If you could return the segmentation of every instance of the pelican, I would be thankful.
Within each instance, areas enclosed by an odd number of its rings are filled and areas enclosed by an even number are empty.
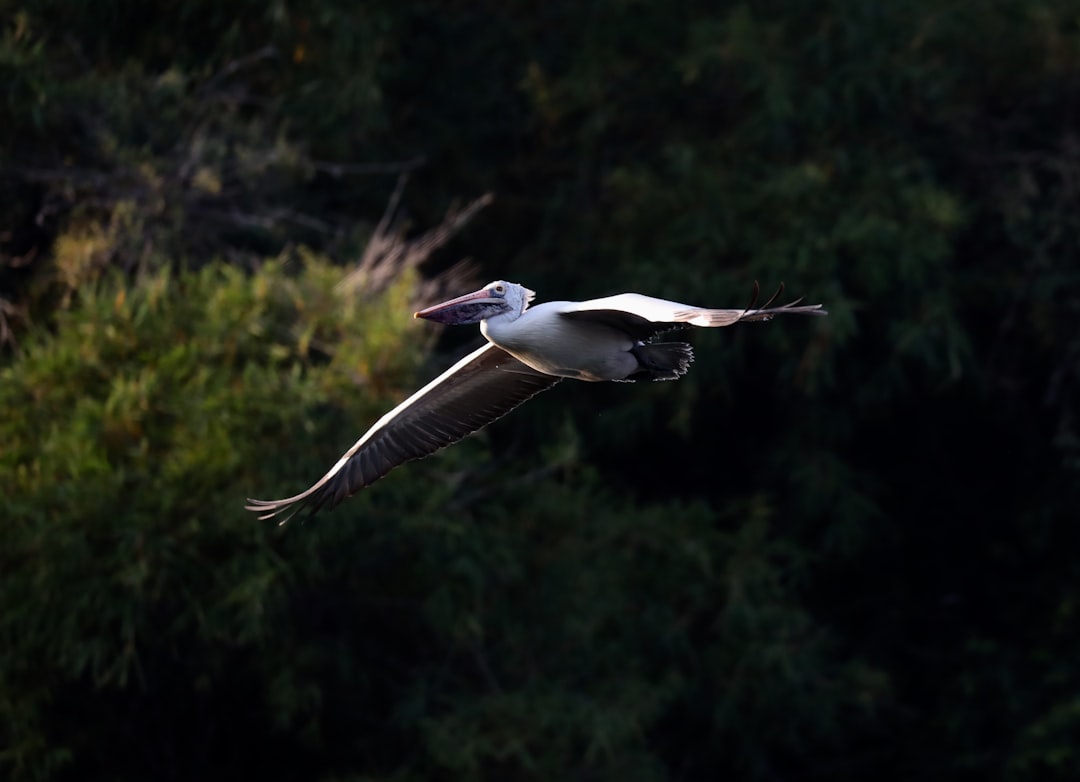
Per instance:
[[[413,313],[415,317],[452,325],[479,323],[486,342],[379,419],[318,482],[296,496],[270,501],[250,499],[245,507],[266,519],[285,513],[282,524],[302,509],[309,515],[335,506],[405,462],[427,456],[486,426],[533,396],[567,378],[589,381],[675,380],[686,373],[694,355],[686,342],[650,342],[657,334],[680,326],[721,327],[748,321],[768,321],[778,314],[827,315],[821,305],[800,305],[799,300],[772,307],[784,285],[760,308],[755,308],[758,285],[748,309],[706,309],[629,292],[583,302],[555,301],[529,306],[536,294],[522,285],[499,280],[475,291]]]

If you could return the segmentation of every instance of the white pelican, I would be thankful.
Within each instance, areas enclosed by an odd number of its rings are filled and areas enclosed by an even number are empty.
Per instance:
[[[690,345],[683,342],[649,342],[657,334],[679,326],[720,327],[743,321],[766,321],[778,314],[826,315],[822,305],[799,305],[798,301],[771,307],[784,285],[761,308],[754,308],[758,290],[747,309],[706,309],[629,292],[584,302],[552,301],[529,307],[535,293],[519,284],[496,280],[479,290],[421,310],[413,316],[448,324],[479,323],[487,344],[469,354],[378,420],[319,481],[300,494],[284,499],[268,501],[249,499],[245,509],[260,513],[260,520],[287,513],[282,523],[304,508],[310,516],[323,508],[331,508],[409,460],[425,457],[494,421],[534,395],[567,378],[591,381],[673,380],[685,374],[694,356]]]

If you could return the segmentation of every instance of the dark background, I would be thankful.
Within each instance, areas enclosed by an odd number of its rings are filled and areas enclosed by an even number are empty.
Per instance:
[[[9,779],[585,780],[1075,779],[1080,769],[1079,383],[1080,377],[1080,13],[1072,0],[677,2],[166,2],[17,0],[0,2],[0,772]],[[409,317],[413,307],[495,277],[521,282],[549,300],[636,291],[706,306],[743,306],[756,281],[826,305],[831,316],[687,333],[699,358],[680,383],[562,384],[474,438],[395,473],[330,513],[279,528],[242,511],[244,497],[282,497],[307,487],[382,413],[478,338],[471,328],[443,334]],[[485,192],[495,200],[431,253],[422,240]],[[363,259],[373,237],[407,252]]]

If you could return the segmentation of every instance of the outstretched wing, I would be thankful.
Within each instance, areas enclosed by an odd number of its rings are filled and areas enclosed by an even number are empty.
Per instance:
[[[377,421],[318,482],[302,493],[285,499],[268,501],[249,499],[245,508],[260,514],[262,520],[287,512],[282,524],[302,509],[311,515],[323,508],[332,508],[352,494],[376,481],[404,462],[427,456],[492,422],[536,394],[551,387],[561,379],[532,369],[493,344],[488,343],[462,359]]]
[[[559,313],[562,317],[603,323],[622,331],[635,339],[646,340],[659,332],[681,325],[692,325],[702,327],[722,327],[745,321],[767,321],[780,314],[827,315],[822,305],[800,305],[801,298],[784,305],[771,306],[784,289],[783,282],[774,295],[760,308],[755,308],[759,288],[755,282],[754,294],[748,309],[712,309],[693,306],[633,293],[628,293],[572,304]]]

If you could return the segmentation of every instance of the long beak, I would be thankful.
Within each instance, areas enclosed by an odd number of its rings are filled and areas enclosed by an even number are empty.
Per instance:
[[[414,318],[423,318],[443,322],[447,322],[443,315],[449,311],[466,304],[488,304],[499,303],[501,300],[492,296],[488,289],[484,288],[426,308],[414,313]]]

